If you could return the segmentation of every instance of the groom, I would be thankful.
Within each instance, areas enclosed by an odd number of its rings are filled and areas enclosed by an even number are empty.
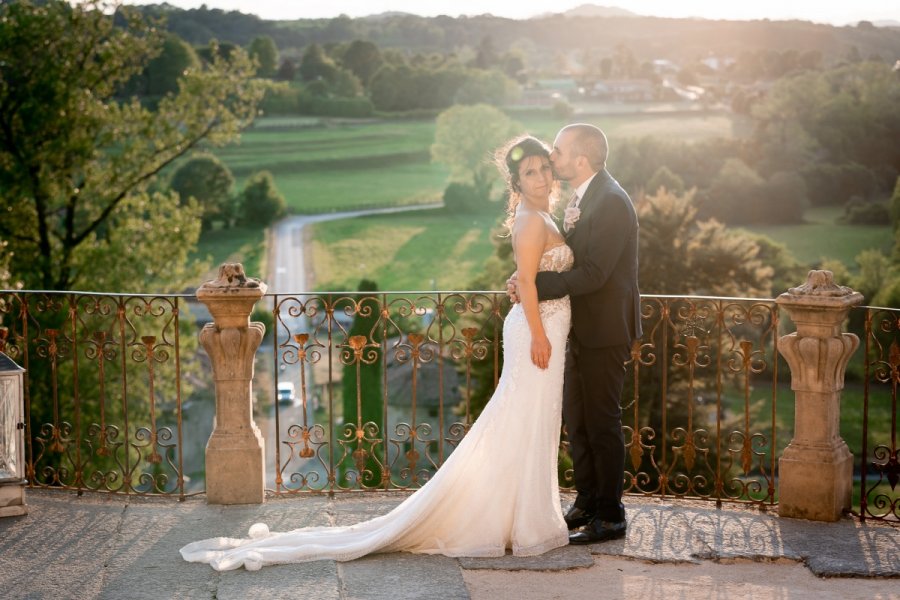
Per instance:
[[[574,505],[565,516],[569,530],[583,528],[570,535],[570,544],[587,544],[623,537],[626,531],[625,513],[622,503],[625,455],[620,402],[631,343],[642,336],[638,282],[638,223],[635,210],[628,195],[606,170],[608,151],[607,139],[599,128],[588,124],[573,124],[563,128],[556,137],[550,159],[555,175],[568,182],[575,192],[567,207],[564,222],[565,237],[574,254],[574,267],[568,272],[538,272],[536,282],[540,301],[570,295],[573,329],[568,342],[564,384],[563,415],[572,454],[577,495]]]

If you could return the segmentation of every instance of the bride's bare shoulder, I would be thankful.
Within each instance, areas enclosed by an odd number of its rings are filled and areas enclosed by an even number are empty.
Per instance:
[[[520,210],[515,215],[512,227],[514,233],[518,231],[525,232],[538,230],[543,228],[544,224],[544,218],[540,213],[530,210]]]

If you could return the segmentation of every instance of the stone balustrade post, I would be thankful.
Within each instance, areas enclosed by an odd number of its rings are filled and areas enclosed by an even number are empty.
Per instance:
[[[207,306],[215,322],[206,324],[200,332],[200,341],[211,359],[215,380],[216,411],[212,433],[206,446],[206,476],[207,502],[211,504],[246,504],[263,502],[265,490],[264,445],[262,436],[252,417],[252,382],[255,355],[266,330],[262,323],[250,322],[249,317],[257,301],[265,294],[267,284],[246,277],[242,265],[237,263],[227,264],[220,266],[218,279],[206,282],[196,292],[197,299]]]
[[[844,374],[849,359],[859,346],[858,336],[840,331],[851,307],[863,302],[863,296],[847,287],[835,285],[831,271],[810,271],[806,283],[778,296],[776,303],[787,310],[798,331],[779,338],[779,350],[790,366],[795,402],[794,436],[779,461],[778,498],[780,516],[835,522],[850,505],[852,482],[853,457],[839,432],[841,391],[844,386]]]

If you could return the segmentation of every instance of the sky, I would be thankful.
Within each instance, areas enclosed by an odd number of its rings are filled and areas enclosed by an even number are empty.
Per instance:
[[[452,16],[490,13],[496,15],[515,19],[527,18],[549,12],[560,12],[584,4],[585,0],[329,0],[165,0],[170,4],[183,8],[195,8],[205,4],[209,7],[255,14],[265,19],[280,20],[303,18],[327,18],[345,14],[356,17],[389,11],[397,11],[429,16],[443,14]],[[861,20],[900,20],[900,0],[618,0],[599,0],[592,4],[620,7],[641,15],[679,18],[698,17],[713,19],[746,20],[767,18],[772,20],[799,19],[838,25],[843,25]],[[154,3],[147,0],[125,0],[125,4],[141,4]]]

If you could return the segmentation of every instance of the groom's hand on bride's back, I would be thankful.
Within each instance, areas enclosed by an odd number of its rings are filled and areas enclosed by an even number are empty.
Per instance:
[[[514,272],[507,281],[507,294],[511,302],[515,304],[519,302],[517,283],[517,272]]]

